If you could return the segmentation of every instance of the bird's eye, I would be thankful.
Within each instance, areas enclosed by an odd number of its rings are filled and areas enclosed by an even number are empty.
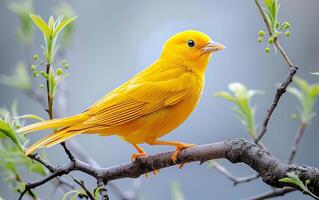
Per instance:
[[[187,43],[189,47],[194,47],[195,46],[195,42],[192,40],[188,40]]]

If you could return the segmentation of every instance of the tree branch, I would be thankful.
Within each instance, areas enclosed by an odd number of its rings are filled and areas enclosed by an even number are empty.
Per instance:
[[[282,56],[287,64],[289,68],[289,73],[286,79],[285,80],[277,90],[274,99],[267,112],[265,116],[263,121],[262,126],[259,131],[257,137],[254,142],[258,144],[267,131],[267,127],[272,114],[277,106],[279,101],[281,97],[286,91],[287,88],[292,81],[294,76],[296,73],[298,69],[292,62],[280,44],[277,38],[274,38],[274,44],[279,51]],[[266,16],[258,0],[254,0],[260,13],[264,21],[271,37],[273,34],[271,27],[270,29],[270,25],[266,19]]]
[[[234,186],[236,186],[238,184],[248,182],[255,180],[261,176],[258,174],[256,174],[248,176],[241,177],[237,177],[234,175],[222,165],[217,162],[212,161],[215,163],[210,164],[210,167],[214,168],[230,180],[232,181]]]
[[[268,199],[280,196],[282,196],[288,193],[296,191],[297,189],[289,187],[284,187],[286,188],[279,189],[275,189],[272,191],[267,192],[260,194],[258,194],[258,195],[247,198],[244,200],[261,200]]]
[[[112,167],[106,168],[97,168],[82,162],[78,160],[61,166],[54,166],[54,172],[42,179],[32,183],[27,184],[24,193],[32,189],[44,184],[57,176],[61,176],[69,173],[73,171],[80,171],[89,175],[95,178],[99,181],[102,180],[106,184],[110,181],[123,178],[136,178],[143,174],[164,168],[184,163],[197,162],[203,163],[208,160],[220,158],[224,158],[234,163],[244,163],[253,169],[259,174],[264,182],[269,185],[277,188],[288,187],[297,187],[288,183],[279,182],[279,179],[284,178],[288,172],[295,172],[303,182],[309,179],[308,189],[315,194],[319,196],[319,189],[317,186],[319,183],[319,169],[303,165],[287,165],[269,155],[261,148],[255,144],[243,139],[234,139],[221,142],[197,146],[183,150],[179,155],[176,164],[171,159],[173,152],[160,153],[156,155],[140,158],[133,162]],[[19,196],[21,200],[23,195]]]
[[[302,122],[301,122],[300,126],[296,134],[295,138],[294,143],[290,152],[289,158],[288,160],[288,164],[291,164],[292,163],[294,159],[299,146],[300,141],[302,136],[303,136],[305,129],[307,125],[306,123]]]

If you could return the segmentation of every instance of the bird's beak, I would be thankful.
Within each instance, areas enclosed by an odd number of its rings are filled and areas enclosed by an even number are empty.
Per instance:
[[[209,53],[225,49],[226,47],[220,43],[214,41],[210,41],[205,47],[203,47],[202,51],[205,53]]]

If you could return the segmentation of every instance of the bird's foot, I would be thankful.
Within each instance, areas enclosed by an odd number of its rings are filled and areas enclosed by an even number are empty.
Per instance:
[[[178,155],[179,155],[180,151],[182,151],[182,150],[196,145],[194,144],[181,143],[177,145],[176,148],[176,149],[171,158],[174,163],[176,163]],[[180,167],[180,168],[183,167],[183,163]]]
[[[134,161],[139,158],[142,157],[147,157],[148,155],[144,152],[140,152],[142,153],[136,153],[131,156],[131,160]]]

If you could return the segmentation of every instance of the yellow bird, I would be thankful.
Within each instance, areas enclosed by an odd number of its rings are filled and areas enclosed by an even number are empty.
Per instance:
[[[192,30],[188,30],[175,34],[164,44],[162,52],[158,60],[126,82],[102,98],[85,111],[76,115],[60,119],[55,119],[32,124],[19,129],[18,132],[27,133],[45,129],[59,128],[60,129],[38,141],[26,150],[25,154],[29,155],[39,148],[53,146],[79,134],[98,134],[102,136],[116,135],[127,142],[131,144],[137,149],[138,153],[132,155],[132,159],[134,160],[142,156],[147,156],[144,150],[138,144],[145,143],[152,145],[167,145],[177,147],[171,159],[176,162],[178,154],[181,150],[194,145],[175,141],[163,141],[158,139],[169,133],[177,127],[190,115],[197,105],[203,90],[204,84],[204,74],[212,53],[225,48],[222,44],[212,41],[209,36],[201,32]]]

